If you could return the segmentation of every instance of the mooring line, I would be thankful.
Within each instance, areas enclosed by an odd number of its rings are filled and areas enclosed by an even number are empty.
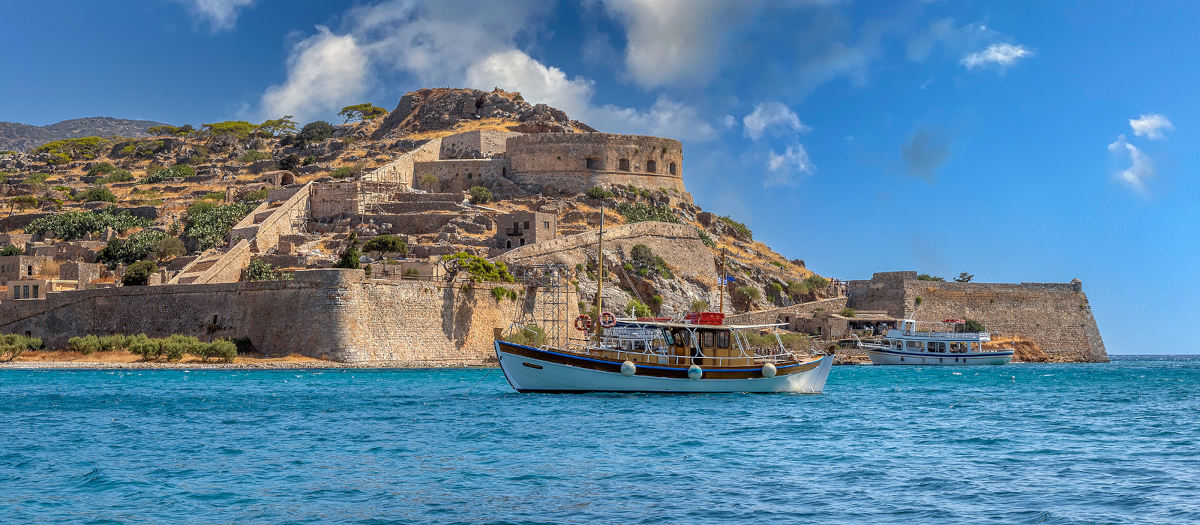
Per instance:
[[[476,387],[489,377],[491,373],[496,369],[494,368],[490,368],[485,376],[475,383],[464,395],[465,396],[470,394],[474,389]]]

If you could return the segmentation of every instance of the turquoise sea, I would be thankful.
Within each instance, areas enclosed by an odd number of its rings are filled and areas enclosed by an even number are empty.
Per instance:
[[[818,522],[1175,523],[1200,521],[1200,357],[1118,357],[1111,364],[978,367],[834,367],[824,395],[537,395],[512,392],[499,370],[137,371],[0,371],[0,522],[191,522],[195,523],[328,522],[594,522],[607,523]]]

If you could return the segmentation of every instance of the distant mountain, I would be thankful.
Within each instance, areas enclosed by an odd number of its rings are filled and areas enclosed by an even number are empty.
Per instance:
[[[0,150],[26,151],[45,143],[57,140],[90,136],[107,137],[117,135],[129,137],[148,137],[147,128],[164,124],[153,121],[120,119],[109,117],[90,117],[85,118],[67,120],[44,126],[35,126],[26,124],[9,122],[0,122]]]

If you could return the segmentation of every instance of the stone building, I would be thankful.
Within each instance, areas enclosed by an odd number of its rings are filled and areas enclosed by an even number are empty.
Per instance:
[[[59,267],[59,278],[64,280],[77,281],[81,286],[91,283],[100,279],[104,273],[102,264],[79,262],[64,262]]]
[[[5,282],[32,277],[37,275],[43,262],[49,259],[45,257],[29,255],[21,255],[17,256],[0,256],[0,282]]]
[[[866,335],[883,335],[890,329],[898,326],[898,320],[884,311],[856,311],[853,316],[844,315],[840,312],[821,311],[803,314],[782,316],[782,321],[788,323],[788,330],[805,333],[827,339],[840,339],[848,337],[852,334]]]
[[[500,215],[497,219],[496,247],[502,249],[511,249],[552,239],[557,238],[557,216],[551,213],[535,212],[514,212]]]
[[[74,281],[51,279],[21,279],[7,282],[9,290],[7,297],[16,300],[41,300],[46,298],[46,293],[78,289],[78,284]]]

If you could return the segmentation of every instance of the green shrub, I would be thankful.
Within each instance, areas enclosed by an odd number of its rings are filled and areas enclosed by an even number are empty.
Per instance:
[[[927,274],[922,273],[917,276],[917,280],[925,281],[944,282],[944,278],[938,276],[934,276]]]
[[[100,350],[101,346],[99,338],[94,335],[88,335],[81,337],[73,337],[68,340],[68,349],[75,352],[78,352],[84,355],[89,355]]]
[[[136,158],[145,158],[160,152],[164,149],[164,142],[160,140],[137,140],[123,147],[118,153],[121,156]]]
[[[609,199],[614,197],[614,194],[609,190],[600,186],[594,186],[586,192],[586,195],[592,198],[597,199]]]
[[[122,279],[122,284],[126,286],[144,286],[148,284],[148,280],[151,275],[156,272],[158,268],[156,263],[152,261],[138,261],[128,266]]]
[[[546,341],[546,335],[544,329],[534,324],[530,324],[519,328],[514,328],[510,334],[505,339],[505,341],[516,344],[533,347],[538,347],[544,345]]]
[[[164,353],[162,346],[162,340],[149,338],[144,333],[133,337],[128,344],[130,352],[141,357],[144,361],[154,360],[162,357]]]
[[[39,218],[31,222],[25,229],[26,233],[37,234],[42,234],[48,231],[53,231],[57,238],[64,240],[73,240],[84,236],[90,233],[98,233],[110,228],[121,234],[134,227],[147,227],[151,225],[152,221],[134,216],[127,211],[118,211],[113,205],[104,209],[91,212],[82,211],[74,212],[65,212],[46,217]]]
[[[476,205],[489,203],[493,199],[493,195],[486,187],[480,186],[475,186],[469,189],[469,199],[471,203]]]
[[[637,273],[643,277],[648,277],[651,272],[669,280],[673,278],[673,274],[663,258],[654,254],[648,246],[641,244],[635,244],[630,251],[630,256],[632,260],[632,266],[637,269]]]
[[[689,309],[690,312],[703,312],[708,310],[709,306],[707,302],[703,300],[697,299],[692,302]]]
[[[150,248],[150,253],[157,261],[164,261],[178,257],[188,253],[184,244],[180,239],[172,236],[166,235],[151,243]]]
[[[154,171],[152,174],[148,171],[148,176],[142,179],[141,183],[146,184],[150,184],[173,180],[178,180],[195,175],[195,170],[191,166],[184,164],[178,164],[170,168],[165,168]]]
[[[242,202],[260,202],[267,199],[269,192],[269,188],[261,188],[247,193],[239,199]]]
[[[271,159],[271,154],[252,149],[238,156],[237,161],[244,163],[250,163],[262,160]]]
[[[647,305],[636,299],[632,299],[627,306],[628,313],[633,317],[649,317],[653,316],[653,313]]]
[[[299,166],[301,161],[300,157],[294,154],[288,154],[278,161],[278,168],[284,170],[295,170]]]
[[[917,296],[914,301],[915,306],[919,306],[923,303],[923,299],[919,296]]]
[[[964,332],[986,332],[987,329],[983,322],[973,319],[965,319]]]
[[[334,268],[356,269],[360,269],[360,259],[361,255],[358,247],[357,234],[352,232],[347,241],[347,247],[341,254],[338,263],[335,264]]]
[[[253,210],[249,204],[242,202],[220,205],[215,205],[209,202],[197,202],[187,207],[184,230],[184,236],[194,241],[198,250],[205,250],[214,247],[225,241],[233,226]]]
[[[518,300],[519,296],[518,292],[504,287],[499,286],[492,288],[491,293],[496,302],[499,302],[504,299],[508,298],[514,301]]]
[[[186,124],[182,126],[163,125],[161,126],[154,126],[147,129],[147,132],[156,135],[160,135],[183,136],[191,133],[195,130],[190,124]]]
[[[289,272],[285,272],[266,262],[260,257],[251,257],[248,267],[245,271],[245,281],[266,281],[289,280],[293,279],[294,275]]]
[[[115,238],[109,240],[105,247],[97,253],[97,260],[108,265],[111,269],[119,264],[125,264],[130,265],[147,258],[154,254],[156,248],[167,239],[171,238],[167,233],[156,230],[142,230],[130,236],[126,239]]]
[[[351,177],[353,174],[353,170],[349,167],[342,166],[336,169],[331,173],[331,177],[337,179],[342,179]]]
[[[375,253],[377,259],[382,259],[385,254],[392,253],[398,254],[401,258],[407,256],[408,248],[406,241],[393,235],[385,234],[376,237],[366,243],[363,247],[363,251],[371,252]]]
[[[98,339],[99,350],[105,352],[126,349],[128,341],[125,335],[107,335],[105,336],[100,336]]]
[[[97,183],[102,184],[108,184],[113,183],[126,182],[134,180],[133,176],[128,170],[119,169],[106,176],[96,180]]]
[[[849,317],[851,318],[856,316],[856,313],[854,309],[849,307],[846,307],[841,310],[840,315],[844,317]]]
[[[108,162],[101,162],[91,167],[87,172],[87,175],[91,176],[104,175],[115,172],[118,169],[112,164]]]
[[[733,229],[738,237],[748,240],[752,240],[753,238],[751,230],[744,224],[733,219],[729,216],[720,216],[719,218],[724,224]]]
[[[16,334],[0,335],[0,360],[8,361],[12,361],[25,351],[33,351],[41,349],[44,347],[42,339],[36,337],[32,337]]]
[[[24,255],[24,249],[13,245],[8,245],[1,249],[0,250],[0,256],[9,256]]]
[[[618,205],[617,212],[625,218],[627,222],[632,223],[647,221],[657,221],[673,223],[680,223],[681,221],[672,209],[666,205],[653,205],[639,202],[637,203],[622,203]]]
[[[716,242],[705,230],[696,229],[700,239],[705,246],[712,248],[716,247]]]
[[[455,254],[442,256],[442,260],[446,262],[447,266],[456,270],[467,272],[472,282],[515,282],[514,277],[510,274],[506,265],[502,262],[494,263],[483,258],[464,252],[460,252]]]
[[[103,186],[95,186],[90,188],[79,194],[78,199],[84,202],[117,202],[117,197],[109,189]]]
[[[44,183],[49,177],[49,173],[39,172],[28,175],[25,179],[25,182],[31,184],[36,185]]]
[[[733,295],[735,295],[742,300],[748,302],[761,300],[761,293],[757,287],[747,285],[747,286],[738,287],[733,291]]]
[[[200,343],[192,348],[187,352],[205,361],[211,358],[217,358],[227,363],[232,363],[238,354],[238,345],[230,339],[219,339],[207,344]]]

